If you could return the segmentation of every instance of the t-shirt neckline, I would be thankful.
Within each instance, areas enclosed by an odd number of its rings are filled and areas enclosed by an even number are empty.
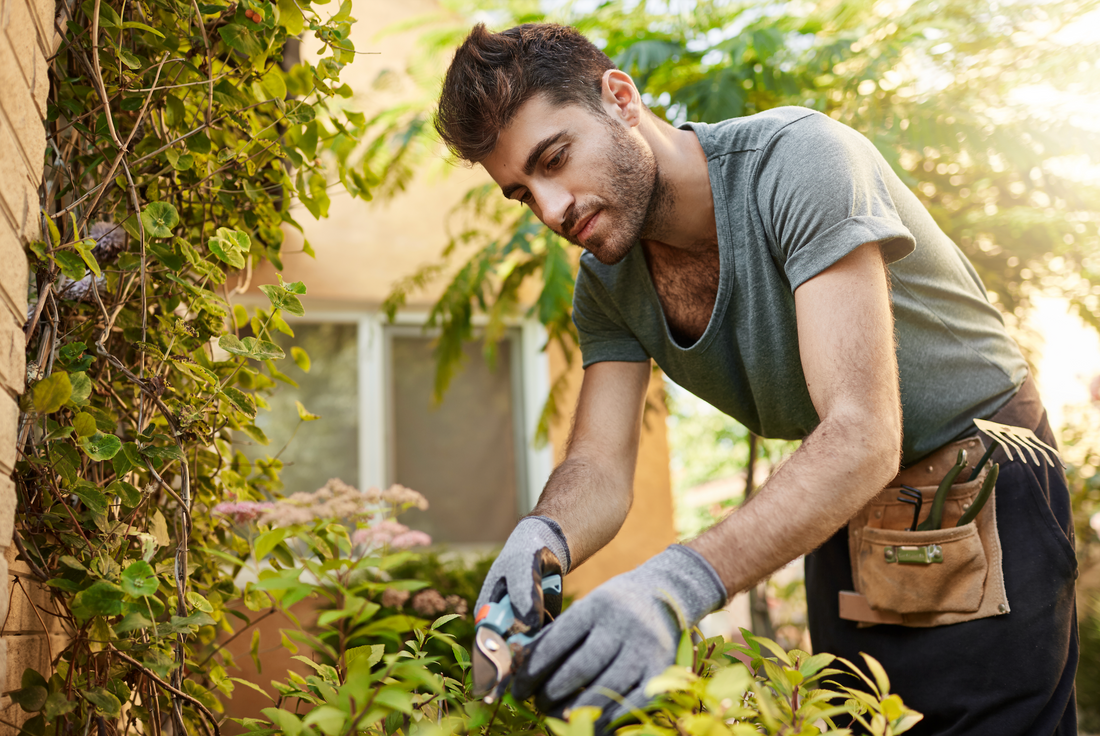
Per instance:
[[[719,165],[717,158],[712,156],[707,144],[710,138],[707,124],[687,122],[679,127],[695,133],[706,156],[715,213],[719,255],[719,280],[718,291],[706,329],[699,339],[687,347],[679,344],[672,335],[667,318],[653,282],[640,241],[636,245],[635,268],[641,270],[641,277],[645,285],[647,298],[655,306],[660,317],[667,345],[682,354],[700,353],[706,349],[719,331],[719,323],[724,319],[732,290],[733,258],[730,233],[726,207],[717,204],[725,201],[725,186],[717,169]]]

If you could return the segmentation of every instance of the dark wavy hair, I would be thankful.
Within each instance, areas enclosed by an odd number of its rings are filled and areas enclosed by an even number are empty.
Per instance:
[[[611,59],[574,28],[548,23],[533,23],[518,26],[499,33],[492,33],[482,24],[476,25],[458,49],[444,79],[434,124],[446,145],[459,158],[476,164],[492,153],[502,129],[508,125],[525,102],[540,93],[555,105],[578,104],[600,115],[605,114],[601,105],[601,81],[605,71],[616,68]]]

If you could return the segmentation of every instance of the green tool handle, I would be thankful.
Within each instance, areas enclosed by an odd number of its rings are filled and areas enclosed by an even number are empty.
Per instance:
[[[917,531],[937,530],[941,528],[943,509],[948,491],[957,477],[967,465],[967,454],[965,450],[959,450],[956,463],[947,473],[937,489],[929,515],[924,521],[918,525]]]
[[[983,482],[982,486],[978,494],[970,506],[957,522],[956,526],[962,526],[973,521],[984,506],[992,492],[996,482],[999,472],[999,464],[993,463],[986,478]]]

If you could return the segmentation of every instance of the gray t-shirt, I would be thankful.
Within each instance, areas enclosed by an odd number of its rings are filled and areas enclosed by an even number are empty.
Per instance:
[[[679,346],[670,334],[641,249],[635,247],[621,263],[610,267],[584,253],[576,284],[573,313],[585,367],[600,361],[644,361],[652,357],[672,380],[766,438],[801,439],[820,422],[808,392],[799,354],[793,292],[801,285],[862,244],[879,240],[890,271],[903,411],[903,462],[912,463],[940,446],[974,431],[971,419],[989,417],[1011,397],[1027,375],[1027,365],[969,262],[865,137],[829,117],[805,108],[786,107],[713,125],[688,122],[706,152],[719,240],[720,272],[717,301],[704,335],[690,347]]]

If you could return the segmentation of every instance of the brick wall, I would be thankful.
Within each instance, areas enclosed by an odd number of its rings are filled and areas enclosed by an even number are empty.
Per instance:
[[[25,341],[22,329],[27,315],[28,264],[24,254],[24,243],[40,237],[39,193],[46,142],[44,125],[48,89],[47,60],[55,48],[54,28],[55,0],[0,0],[0,580],[7,581],[8,595],[0,595],[0,692],[17,688],[24,667],[48,668],[52,643],[42,625],[44,615],[31,600],[48,608],[49,596],[27,576],[27,570],[10,549],[17,496],[10,476],[15,462],[19,396],[25,385]],[[0,703],[0,722],[21,723],[24,715],[5,698]],[[8,726],[0,726],[0,733],[13,730]]]

